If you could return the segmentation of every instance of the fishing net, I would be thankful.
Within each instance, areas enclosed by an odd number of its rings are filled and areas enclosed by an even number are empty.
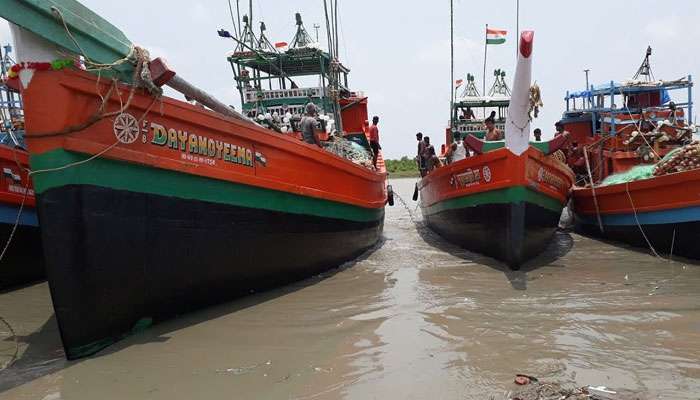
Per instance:
[[[676,172],[682,172],[695,169],[700,168],[700,142],[695,141],[687,145],[669,152],[655,167],[653,173],[654,177]]]
[[[351,161],[356,164],[361,165],[369,169],[374,169],[372,154],[362,146],[352,141],[332,135],[327,142],[324,143],[325,150]]]
[[[634,167],[627,171],[622,173],[614,174],[609,176],[604,179],[600,186],[605,186],[629,182],[646,179],[653,177],[654,165],[640,165]]]
[[[700,142],[695,141],[689,144],[671,151],[656,164],[652,165],[639,165],[623,173],[615,174],[608,176],[600,185],[604,186],[635,181],[677,172],[687,171],[700,168]]]

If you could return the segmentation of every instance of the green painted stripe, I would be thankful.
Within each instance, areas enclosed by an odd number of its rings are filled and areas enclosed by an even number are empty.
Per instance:
[[[482,148],[483,153],[491,151],[505,147],[505,139],[500,141],[484,141],[484,144]],[[542,142],[530,141],[529,145],[539,150],[545,154],[549,154],[549,141]]]
[[[384,212],[383,208],[376,209],[368,208],[280,191],[266,189],[146,166],[101,158],[86,163],[55,172],[45,172],[33,176],[35,191],[40,194],[50,189],[68,185],[92,185],[122,190],[196,200],[291,213],[364,222],[382,219]],[[67,151],[62,149],[58,149],[30,157],[31,169],[38,170],[56,168],[86,159],[86,155]]]
[[[510,203],[527,202],[538,205],[556,212],[561,212],[564,205],[557,200],[524,186],[516,186],[503,189],[500,189],[468,195],[439,202],[428,207],[422,208],[425,214],[430,215],[447,210],[490,204],[503,204]]]
[[[486,42],[488,44],[494,45],[498,44],[502,44],[505,43],[506,39],[505,38],[502,38],[498,39],[487,39]]]

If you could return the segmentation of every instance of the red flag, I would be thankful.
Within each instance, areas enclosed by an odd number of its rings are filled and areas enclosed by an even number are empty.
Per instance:
[[[455,87],[458,88],[463,84],[463,79],[457,79],[455,83]]]
[[[279,42],[275,43],[275,48],[280,49],[286,48],[288,47],[288,43],[286,42]]]

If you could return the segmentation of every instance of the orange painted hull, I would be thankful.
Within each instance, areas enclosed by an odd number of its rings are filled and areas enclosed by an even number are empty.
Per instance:
[[[652,247],[659,253],[673,254],[693,258],[700,259],[700,253],[696,241],[700,227],[700,170],[685,171],[632,182],[599,187],[595,188],[595,195],[591,188],[575,188],[573,192],[573,203],[577,229],[583,232],[613,240],[617,240],[637,246],[647,248]]]
[[[447,239],[466,248],[497,258],[516,268],[541,252],[547,245],[558,224],[560,214],[567,201],[573,177],[568,167],[531,148],[519,157],[504,147],[448,165],[432,172],[419,183],[423,215],[430,227]]]
[[[149,131],[140,133],[138,140],[130,144],[119,144],[102,157],[216,179],[321,198],[371,208],[383,208],[386,200],[384,185],[386,174],[376,173],[320,149],[297,140],[242,121],[227,119],[214,113],[171,98],[163,98],[162,102],[155,103],[144,119],[150,124]],[[103,95],[108,92],[111,82],[104,80],[96,85],[96,77],[86,73],[68,70],[55,72],[38,72],[28,90],[24,90],[28,147],[32,155],[44,153],[59,148],[83,154],[96,154],[116,142],[112,118],[102,120],[86,130],[64,135],[47,137],[46,133],[56,132],[84,122],[95,113],[99,105],[98,88]],[[184,131],[245,148],[264,155],[268,161],[267,167],[256,164],[253,168],[222,162],[212,157],[183,158],[183,152],[163,146],[152,146],[152,123],[180,132]],[[152,98],[137,91],[128,112],[136,118],[141,118],[153,102]],[[115,93],[111,97],[106,111],[119,110],[119,104],[125,102],[129,92],[128,87],[121,86],[121,99]],[[142,134],[146,134],[146,143],[142,139]]]
[[[67,129],[83,123],[95,114],[112,83],[78,71],[37,72],[24,93],[27,139],[34,176],[48,276],[63,344],[68,358],[85,357],[154,321],[317,274],[351,260],[374,245],[381,237],[387,193],[385,173],[374,172],[319,148],[243,121],[233,120],[169,97],[157,102],[138,89],[124,112],[69,133]],[[129,96],[129,87],[121,86],[107,98],[106,111],[120,110]]]

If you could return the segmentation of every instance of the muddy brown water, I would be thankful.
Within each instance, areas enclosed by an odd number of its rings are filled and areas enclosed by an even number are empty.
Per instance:
[[[645,398],[699,399],[700,389],[700,266],[681,260],[659,260],[644,252],[568,233],[558,233],[548,251],[519,272],[511,272],[495,261],[452,246],[421,225],[420,212],[410,200],[414,180],[394,180],[394,187],[407,204],[387,208],[384,241],[361,259],[326,274],[293,285],[182,316],[131,337],[85,360],[64,361],[47,285],[43,283],[0,294],[0,316],[10,324],[15,335],[0,320],[0,368],[17,353],[15,362],[0,374],[0,399],[326,399],[470,399],[499,398],[511,387],[514,374],[523,373],[576,386],[598,385],[641,392]]]

